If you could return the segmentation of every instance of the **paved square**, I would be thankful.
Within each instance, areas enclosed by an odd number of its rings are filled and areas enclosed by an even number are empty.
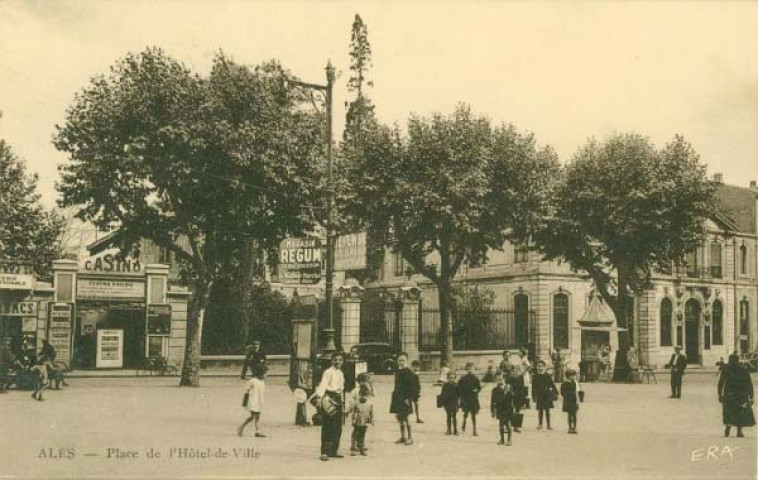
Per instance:
[[[22,478],[132,477],[150,478],[274,476],[279,477],[320,476],[477,476],[520,478],[756,478],[756,440],[754,427],[746,430],[747,438],[724,438],[714,373],[686,375],[682,400],[668,399],[668,377],[659,378],[659,385],[630,385],[584,384],[587,397],[579,412],[578,435],[567,435],[565,414],[553,409],[554,431],[536,431],[536,411],[526,411],[524,432],[514,435],[513,447],[497,446],[497,423],[488,415],[490,384],[481,394],[480,436],[445,437],[444,412],[433,407],[439,389],[426,382],[422,386],[422,416],[426,423],[414,425],[415,446],[397,446],[398,428],[388,409],[392,377],[375,377],[377,422],[368,434],[369,456],[318,461],[320,429],[294,427],[295,403],[282,378],[268,379],[262,427],[268,438],[253,438],[251,427],[241,439],[234,431],[247,414],[240,405],[244,383],[236,378],[203,378],[200,388],[179,388],[177,378],[77,378],[63,391],[47,391],[44,402],[34,402],[27,392],[14,391],[0,397],[2,434],[0,441],[0,476]],[[350,426],[346,426],[342,439],[341,453],[348,455]]]

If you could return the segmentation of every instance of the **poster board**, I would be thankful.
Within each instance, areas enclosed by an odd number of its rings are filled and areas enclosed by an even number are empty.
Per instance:
[[[97,331],[97,345],[96,368],[119,368],[123,367],[123,348],[124,332],[120,329],[102,329]]]

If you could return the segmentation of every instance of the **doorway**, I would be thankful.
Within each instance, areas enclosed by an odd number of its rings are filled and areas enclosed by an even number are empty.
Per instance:
[[[145,359],[146,339],[146,308],[144,304],[138,303],[82,302],[77,306],[77,317],[75,326],[74,341],[76,346],[75,363],[80,369],[96,368],[97,342],[97,331],[102,329],[123,330],[123,368],[135,368],[141,365]]]
[[[701,308],[699,302],[693,299],[689,299],[685,305],[685,353],[689,364],[700,364],[699,354],[700,340],[700,328]]]

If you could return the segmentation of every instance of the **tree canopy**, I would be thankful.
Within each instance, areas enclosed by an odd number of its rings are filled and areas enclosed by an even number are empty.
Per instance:
[[[9,144],[0,138],[0,259],[18,261],[30,264],[37,275],[43,279],[50,279],[52,261],[59,257],[58,238],[61,232],[63,220],[55,211],[47,211],[42,207],[37,189],[38,176],[27,172],[25,162],[15,155]]]
[[[714,187],[706,178],[705,169],[693,148],[681,136],[677,136],[662,149],[656,149],[649,139],[637,134],[615,134],[603,142],[591,140],[576,152],[556,190],[554,201],[555,214],[536,237],[539,248],[549,259],[566,260],[574,269],[587,272],[593,280],[599,292],[613,310],[621,327],[626,327],[628,295],[640,292],[649,286],[652,271],[657,268],[667,268],[697,246],[703,236],[703,223],[713,206]]]
[[[216,54],[210,74],[203,78],[159,49],[150,48],[117,61],[108,74],[97,76],[77,95],[55,137],[56,148],[69,154],[70,162],[61,168],[61,206],[79,206],[78,217],[102,227],[118,225],[123,250],[138,246],[141,239],[148,239],[175,254],[194,293],[188,320],[188,339],[181,384],[197,384],[202,317],[213,281],[234,271],[253,244],[273,251],[283,238],[312,230],[320,209],[324,148],[323,115],[298,108],[302,95],[288,88],[291,75],[274,61],[251,68],[236,63],[222,53]]]
[[[361,141],[344,153],[351,157],[347,175],[351,189],[347,211],[382,233],[381,244],[401,253],[405,261],[437,285],[448,361],[452,354],[452,330],[450,322],[451,282],[464,262],[474,264],[484,262],[488,249],[502,249],[505,240],[524,241],[549,215],[551,180],[558,168],[556,156],[550,148],[538,148],[533,135],[521,134],[511,125],[492,127],[488,119],[473,114],[467,106],[460,106],[450,115],[435,114],[428,118],[414,116],[408,122],[407,133],[371,122],[365,124]]]

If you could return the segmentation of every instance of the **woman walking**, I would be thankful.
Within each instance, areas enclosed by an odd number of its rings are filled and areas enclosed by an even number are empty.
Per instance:
[[[722,405],[722,414],[725,427],[725,436],[729,437],[732,425],[737,427],[737,437],[744,437],[742,428],[754,426],[756,422],[752,409],[754,391],[750,375],[740,363],[737,354],[731,354],[726,367],[721,373],[718,384],[719,401]]]

